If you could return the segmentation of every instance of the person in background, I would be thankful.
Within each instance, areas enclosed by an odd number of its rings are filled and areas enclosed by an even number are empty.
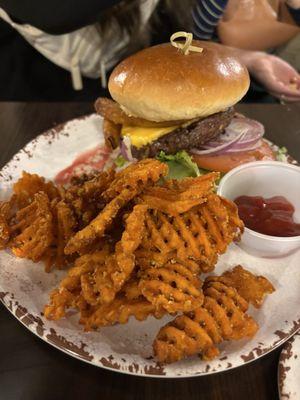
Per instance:
[[[0,75],[1,85],[0,96],[9,100],[54,100],[77,101],[94,99],[105,90],[107,73],[125,56],[137,50],[150,44],[149,21],[159,0],[148,0],[144,1],[130,0],[125,1],[117,0],[54,0],[43,2],[36,0],[0,0],[0,18],[3,22],[4,37],[0,38]],[[99,82],[101,76],[102,87]]]
[[[257,51],[262,49],[268,50],[268,47],[274,46],[278,43],[283,45],[284,35],[288,38],[292,38],[293,42],[299,43],[300,39],[300,29],[295,25],[300,22],[300,0],[288,0],[284,2],[294,20],[294,25],[289,25],[282,23],[278,24],[274,17],[273,10],[269,5],[268,1],[260,0],[246,3],[243,11],[242,6],[243,0],[203,0],[198,2],[192,13],[193,19],[195,23],[193,32],[197,38],[207,40],[212,40],[218,33],[221,43],[224,36],[226,45],[231,44],[236,45],[232,50],[240,60],[245,63],[250,73],[257,83],[261,84],[269,93],[278,98],[285,101],[300,101],[300,86],[299,65],[298,61],[294,63],[295,69],[288,61],[292,61],[291,57],[284,57],[283,51],[277,53],[287,60],[286,61],[276,56],[265,51]],[[250,9],[255,18],[255,5],[257,9],[258,16],[262,18],[262,24],[269,25],[264,36],[259,30],[259,22],[251,20]],[[235,16],[234,22],[231,22],[231,30],[236,29],[231,33],[226,25],[226,21],[229,17],[228,15]],[[259,86],[255,82],[252,86],[252,95],[262,93]],[[237,12],[241,8],[240,14],[244,11],[248,13],[242,21],[238,21]],[[275,0],[270,2],[270,6],[279,8],[280,2]],[[294,58],[300,56],[299,44],[296,49]],[[243,29],[243,35],[245,36],[242,41],[237,32]],[[250,27],[247,32],[246,23]],[[226,27],[229,32],[226,36]],[[267,34],[272,31],[272,35]]]
[[[1,86],[0,97],[7,100],[92,100],[105,92],[107,74],[124,57],[146,46],[168,40],[170,34],[177,30],[194,31],[195,38],[212,39],[217,25],[226,8],[228,1],[216,0],[85,0],[52,0],[46,4],[36,0],[0,0],[0,16],[4,22],[2,29],[6,32],[2,37],[0,28],[0,82]],[[247,66],[252,76],[266,87],[269,92],[286,100],[300,100],[299,74],[288,64],[276,57],[262,52],[243,50],[232,47],[232,51]],[[291,79],[296,83],[295,89],[290,87]],[[71,74],[72,88],[68,74]],[[101,76],[102,92],[99,82]]]

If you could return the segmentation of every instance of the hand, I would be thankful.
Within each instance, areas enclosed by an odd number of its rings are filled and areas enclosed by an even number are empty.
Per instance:
[[[300,0],[286,0],[285,3],[286,1],[287,5],[291,7],[292,8],[296,9],[300,8]]]
[[[247,66],[251,75],[255,77],[271,94],[285,101],[300,101],[300,75],[291,65],[278,57],[260,52],[249,52],[247,59]]]

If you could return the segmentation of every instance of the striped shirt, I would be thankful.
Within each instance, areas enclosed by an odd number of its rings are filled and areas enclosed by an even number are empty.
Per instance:
[[[212,39],[219,21],[223,14],[229,0],[197,0],[196,4],[193,10],[192,9],[192,14],[194,25],[193,33],[196,38],[209,40]]]

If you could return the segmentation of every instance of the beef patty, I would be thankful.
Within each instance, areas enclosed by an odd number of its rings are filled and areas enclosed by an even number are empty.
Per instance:
[[[214,114],[205,118],[196,121],[185,127],[181,127],[163,136],[149,144],[139,148],[132,146],[132,154],[135,158],[140,159],[151,157],[155,157],[161,150],[168,154],[173,154],[181,150],[188,150],[193,148],[197,148],[221,134],[229,124],[234,115],[234,108],[229,108],[228,110]]]

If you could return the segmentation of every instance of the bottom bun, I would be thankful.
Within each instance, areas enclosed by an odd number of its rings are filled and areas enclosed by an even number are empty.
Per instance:
[[[192,155],[193,160],[196,162],[199,167],[208,170],[221,172],[225,173],[238,166],[249,162],[263,160],[275,160],[275,155],[273,151],[269,145],[266,141],[262,140],[262,144],[256,149],[252,151],[235,153],[234,154],[214,155],[208,156]]]

